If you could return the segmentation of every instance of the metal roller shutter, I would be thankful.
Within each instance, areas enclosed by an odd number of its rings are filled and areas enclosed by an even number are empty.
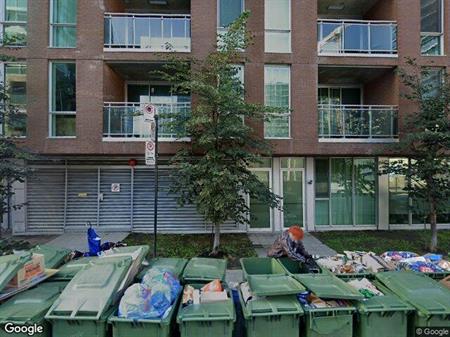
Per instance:
[[[131,169],[110,169],[100,168],[100,191],[103,197],[100,203],[100,225],[106,229],[111,229],[130,230],[131,226]],[[120,191],[116,192],[112,192],[112,184],[120,184]]]
[[[53,169],[36,169],[31,177],[28,178],[26,184],[27,192],[26,196],[27,200],[27,232],[43,232],[47,233],[54,232],[61,232],[64,228],[64,214],[65,192],[65,168],[55,168]]]
[[[97,225],[98,205],[98,169],[69,168],[68,170],[67,185],[67,202],[66,225],[66,230],[82,229],[89,221],[93,225]]]

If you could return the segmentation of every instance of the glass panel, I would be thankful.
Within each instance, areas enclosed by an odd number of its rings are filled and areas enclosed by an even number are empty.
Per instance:
[[[133,40],[132,29],[132,19],[125,17],[112,17],[111,20],[111,34],[112,44],[117,45],[128,45],[132,44]]]
[[[76,134],[76,116],[74,115],[58,115],[53,114],[52,117],[52,136],[56,137],[60,137],[75,136]]]
[[[338,23],[321,23],[320,25],[321,33],[321,37],[319,43],[319,48],[320,52],[328,52],[333,53],[340,52],[342,45],[343,24]]]
[[[421,0],[421,32],[433,32],[438,33],[442,32],[442,0]]]
[[[409,199],[407,191],[405,190],[407,187],[407,181],[405,175],[399,175],[389,174],[389,220],[390,224],[409,224]],[[391,159],[390,162],[398,161],[401,159]],[[402,162],[407,163],[405,158]]]
[[[219,27],[225,27],[232,23],[236,19],[240,16],[242,12],[243,6],[242,0],[219,0]]]
[[[6,120],[5,121],[5,129],[4,131],[6,136],[13,137],[22,137],[26,136],[27,119],[27,115],[25,113],[15,112],[12,114],[7,116]]]
[[[329,198],[329,159],[315,159],[315,181],[316,179],[315,186],[315,198]]]
[[[27,67],[23,64],[5,64],[5,84],[9,97],[10,103],[16,105],[26,105],[26,73]]]
[[[22,22],[26,22],[27,20],[27,0],[6,0],[5,3],[5,21]]]
[[[77,4],[77,0],[53,0],[53,16],[52,23],[76,24]]]
[[[292,158],[281,158],[281,167],[284,168],[304,168],[305,166],[305,159],[303,158],[296,158],[290,157]]]
[[[291,36],[290,32],[275,32],[265,31],[265,52],[278,53],[291,53],[291,48],[290,44]]]
[[[289,116],[287,115],[280,116],[272,115],[273,116],[269,116],[269,121],[265,121],[264,126],[265,124],[265,137],[268,138],[288,138],[289,136]]]
[[[135,45],[139,45],[140,47],[143,43],[144,45],[146,43],[142,41],[143,37],[144,39],[148,39],[150,36],[150,21],[148,18],[144,18],[136,17],[135,20],[135,42],[134,40]]]
[[[27,30],[25,25],[4,24],[4,34],[2,43],[5,45],[14,46],[25,46],[27,42]]]
[[[75,47],[76,45],[76,27],[57,26],[53,26],[53,41],[52,45],[55,47],[60,47],[64,48],[69,47]]]
[[[265,0],[265,29],[282,30],[290,30],[290,20],[289,22],[290,14],[290,0]]]
[[[328,226],[329,224],[329,200],[316,200],[315,203],[315,213],[316,211],[315,217],[315,221],[317,226]]]
[[[359,52],[368,50],[368,25],[362,24],[345,24],[345,28],[344,37],[345,35],[344,45],[345,51],[350,52]]]
[[[392,51],[396,49],[394,43],[395,39],[394,35],[393,26],[389,25],[370,25],[370,49],[373,51]]]
[[[392,137],[394,133],[393,126],[394,120],[393,122],[393,117],[394,112],[389,109],[372,109],[372,135],[378,137]]]
[[[150,18],[150,36],[154,38],[157,37],[162,37],[162,19],[158,18]]]
[[[178,38],[183,37],[185,37],[185,20],[183,19],[177,19],[175,18],[171,20],[172,22],[172,37]]]
[[[255,168],[271,168],[272,166],[272,159],[270,158],[260,158],[260,162],[254,163],[251,164],[250,167]]]
[[[443,83],[443,68],[426,68],[422,74],[422,78],[421,80],[422,86],[425,92],[424,95],[427,98],[437,97],[440,93],[441,88]]]
[[[282,171],[283,179],[283,212],[284,226],[288,227],[295,224],[303,225],[303,171]]]
[[[250,228],[264,228],[268,229],[271,227],[270,222],[270,207],[265,203],[258,200],[254,198],[250,198]],[[265,185],[269,187],[269,176],[270,172],[266,171],[256,171],[255,174]]]
[[[52,93],[51,91],[52,98],[52,102],[51,111],[76,111],[76,67],[75,63],[52,63]]]
[[[104,21],[104,44],[108,45],[112,43],[111,36],[111,18],[106,18],[105,16]]]
[[[421,54],[424,55],[441,55],[441,36],[422,36],[421,39]]]
[[[128,102],[137,102],[137,103],[141,102],[140,96],[149,96],[149,85],[142,85],[128,84],[127,89],[127,94]]]
[[[355,207],[356,225],[372,225],[376,224],[376,178],[377,176],[374,159],[354,159],[355,173]]]
[[[359,88],[342,88],[342,103],[340,104],[347,105],[360,105],[361,103],[361,89]]]
[[[331,189],[330,193],[332,225],[353,225],[352,214],[352,168],[353,164],[351,158],[331,158]]]

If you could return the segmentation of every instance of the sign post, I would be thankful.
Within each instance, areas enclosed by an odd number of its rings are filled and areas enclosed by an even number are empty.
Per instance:
[[[157,225],[158,203],[159,176],[158,171],[158,161],[157,163],[158,155],[158,117],[155,105],[146,104],[143,109],[144,119],[144,123],[149,123],[150,133],[150,138],[145,144],[145,161],[147,166],[154,166],[155,175],[154,186],[154,230],[153,253],[153,257],[156,258],[157,256]]]

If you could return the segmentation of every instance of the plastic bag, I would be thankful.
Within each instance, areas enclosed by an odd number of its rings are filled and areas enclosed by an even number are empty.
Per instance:
[[[88,245],[89,251],[89,255],[92,256],[97,256],[101,251],[101,239],[97,234],[94,229],[90,227],[87,232]]]
[[[201,289],[202,292],[219,292],[223,291],[223,287],[222,286],[220,280],[216,279],[208,283],[204,286]]]

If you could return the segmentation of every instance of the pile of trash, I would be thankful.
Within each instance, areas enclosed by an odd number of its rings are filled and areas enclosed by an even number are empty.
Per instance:
[[[319,258],[316,261],[320,266],[326,268],[335,274],[353,274],[374,273],[382,271],[389,270],[390,266],[381,258],[372,252],[356,251],[344,251],[344,254],[338,254],[334,256]]]
[[[363,279],[355,279],[348,282],[346,283],[348,284],[360,292],[366,299],[378,296],[384,296],[384,294],[371,282],[366,278],[361,278]]]
[[[444,260],[442,255],[438,254],[428,254],[421,256],[417,254],[412,252],[402,251],[387,251],[380,256],[387,262],[391,264],[393,269],[398,270],[410,270],[418,272],[433,273],[445,272],[450,271],[450,261]]]
[[[216,279],[206,284],[199,289],[197,289],[190,285],[187,285],[184,289],[182,301],[182,306],[185,307],[191,305],[208,303],[227,300],[228,296],[227,291],[223,287],[220,280]]]
[[[296,295],[299,301],[304,307],[311,308],[332,308],[347,307],[351,305],[348,301],[339,299],[332,299],[334,300],[329,299],[325,300],[320,298],[316,295],[310,291],[306,291]]]
[[[165,318],[172,308],[176,301],[181,290],[181,285],[178,279],[171,273],[161,268],[156,267],[148,270],[140,283],[136,283],[130,286],[125,292],[120,302],[118,315],[123,318],[134,319],[144,319]]]

